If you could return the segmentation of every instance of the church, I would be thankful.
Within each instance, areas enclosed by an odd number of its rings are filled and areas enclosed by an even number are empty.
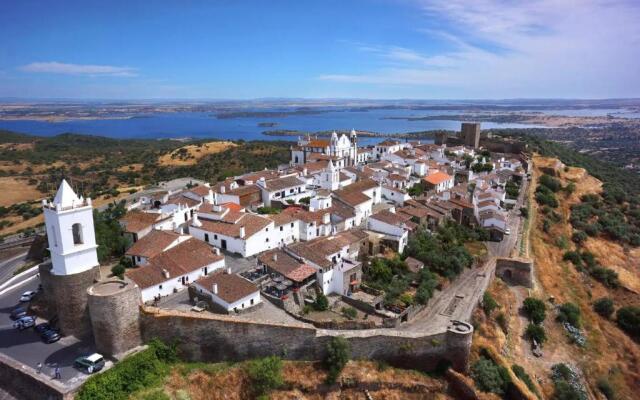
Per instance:
[[[355,165],[357,162],[357,152],[358,152],[356,131],[352,130],[350,134],[350,138],[345,134],[339,135],[334,131],[329,139],[319,139],[317,136],[312,138],[308,135],[303,138],[298,138],[297,146],[292,146],[291,151],[292,156],[291,165],[302,165],[308,162],[323,160],[331,160],[337,168],[342,168]]]

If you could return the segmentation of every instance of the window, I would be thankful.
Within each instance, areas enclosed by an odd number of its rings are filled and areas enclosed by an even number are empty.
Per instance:
[[[251,299],[250,301],[250,305],[253,305],[254,303],[254,299]]]
[[[74,246],[75,245],[83,244],[82,229],[82,227],[80,223],[76,223],[72,225],[72,232]]]
[[[207,242],[209,242],[209,237],[208,233],[205,233],[204,236],[204,240]]]
[[[267,239],[264,241],[269,242],[269,238],[265,238]]]
[[[280,226],[280,231],[283,231],[283,226]]]
[[[214,234],[214,240],[217,240],[218,238],[217,234]]]
[[[162,290],[163,286],[161,285],[159,285],[159,289]]]
[[[294,227],[294,223],[293,222],[289,225],[293,228]]]

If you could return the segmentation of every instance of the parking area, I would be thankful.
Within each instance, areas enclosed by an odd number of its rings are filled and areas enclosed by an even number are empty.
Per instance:
[[[41,374],[49,379],[53,379],[56,365],[60,369],[61,377],[60,381],[66,385],[75,386],[87,378],[86,374],[74,368],[73,363],[77,357],[96,352],[92,340],[81,341],[74,337],[63,337],[57,342],[49,344],[43,343],[39,336],[32,327],[21,331],[13,327],[13,322],[9,316],[12,310],[19,306],[26,306],[26,303],[19,303],[19,298],[22,293],[29,290],[36,290],[39,284],[39,279],[34,279],[0,295],[0,352],[14,359],[27,367],[37,370],[38,363],[43,363]],[[36,323],[47,322],[42,319],[37,319]]]

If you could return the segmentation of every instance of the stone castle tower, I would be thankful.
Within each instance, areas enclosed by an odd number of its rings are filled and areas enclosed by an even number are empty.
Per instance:
[[[100,276],[93,219],[93,209],[91,199],[78,196],[67,182],[63,180],[52,202],[43,199],[44,217],[52,263],[40,265],[40,276],[46,298],[58,317],[62,334],[83,337],[91,334],[91,325],[87,305],[87,290]]]

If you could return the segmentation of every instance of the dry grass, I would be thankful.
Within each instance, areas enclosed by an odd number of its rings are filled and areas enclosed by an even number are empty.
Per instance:
[[[10,205],[27,201],[32,201],[40,199],[43,197],[42,193],[33,186],[29,185],[27,179],[14,177],[2,177],[0,180],[0,186],[1,190],[0,195],[0,206],[10,206]]]
[[[158,163],[163,166],[176,166],[193,165],[200,159],[208,155],[218,153],[238,145],[234,143],[225,141],[213,141],[215,142],[210,142],[199,145],[187,145],[179,148],[167,154],[163,155],[159,158]],[[183,159],[180,158],[179,153],[183,149],[187,151],[187,156]]]
[[[247,400],[253,398],[250,392],[250,383],[241,364],[230,366],[210,364],[205,364],[186,373],[179,368],[175,368],[167,379],[162,390],[172,398],[188,398],[195,400],[223,399],[228,400]],[[397,386],[371,392],[374,399],[401,400],[408,400],[430,398],[446,400],[452,398],[444,394],[446,387],[444,382],[414,371],[400,370],[392,368],[379,369],[377,363],[360,361],[348,362],[342,374],[342,378],[355,380],[362,383],[387,383]],[[360,390],[345,390],[326,393],[318,390],[323,384],[327,374],[318,363],[285,361],[283,365],[283,373],[284,383],[287,388],[270,393],[269,398],[274,400],[297,399],[317,400],[326,399],[364,399],[364,392]],[[146,391],[132,398],[142,399]],[[424,391],[413,391],[418,386]]]

